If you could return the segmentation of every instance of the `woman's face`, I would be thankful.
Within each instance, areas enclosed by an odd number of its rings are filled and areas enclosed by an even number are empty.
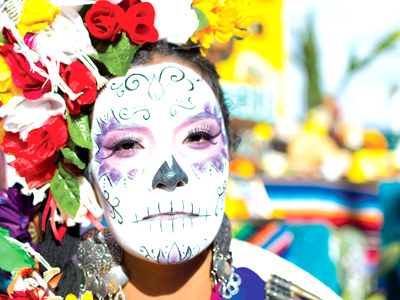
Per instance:
[[[198,74],[188,67],[174,63],[162,63],[153,65],[132,68],[126,76],[112,79],[100,93],[94,108],[92,126],[93,151],[90,165],[96,189],[105,213],[107,223],[118,243],[130,254],[162,264],[183,262],[191,258],[209,246],[215,237],[222,221],[225,202],[225,190],[229,167],[227,141],[222,115],[216,98],[210,87]]]

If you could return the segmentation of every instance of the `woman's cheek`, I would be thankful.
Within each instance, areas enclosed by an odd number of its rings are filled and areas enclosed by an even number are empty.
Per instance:
[[[137,165],[143,158],[144,160],[144,154],[139,152],[141,151],[139,150],[134,150],[130,151],[122,151],[114,153],[114,154],[106,159],[107,163],[115,168],[118,168],[122,170],[126,170],[133,166]]]
[[[199,175],[203,175],[207,167],[207,165],[211,164],[218,172],[222,172],[223,168],[223,157],[227,157],[224,155],[225,151],[223,151],[223,147],[215,147],[212,151],[208,151],[207,155],[205,155],[201,157],[196,158],[192,156],[191,155],[190,162],[191,166],[194,171]]]
[[[198,143],[191,143],[183,144],[179,151],[182,156],[192,161],[194,160],[199,161],[205,161],[211,157],[218,155],[223,153],[223,146],[221,138],[218,137],[212,141],[206,141]]]

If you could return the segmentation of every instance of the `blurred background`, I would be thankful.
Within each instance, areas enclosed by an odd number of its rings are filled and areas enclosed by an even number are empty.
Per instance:
[[[233,236],[264,248],[281,256],[309,272],[346,300],[400,300],[400,0],[251,0],[251,6],[255,19],[250,36],[242,41],[233,40],[224,44],[214,43],[207,57],[217,65],[235,133],[239,137],[230,167],[230,176],[227,186],[226,212],[233,222]],[[6,175],[0,169],[0,189],[22,180],[9,169]]]
[[[400,299],[400,135],[400,2],[396,0],[366,1],[355,0],[251,0],[255,20],[250,36],[242,41],[214,45],[208,58],[217,64],[235,132],[241,139],[233,156],[227,190],[227,214],[233,221],[234,236],[274,252],[309,272],[345,299]]]

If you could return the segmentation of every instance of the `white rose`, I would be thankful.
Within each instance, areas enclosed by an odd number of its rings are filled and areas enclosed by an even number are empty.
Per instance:
[[[49,2],[55,6],[61,7],[62,5],[76,7],[81,7],[84,5],[88,5],[96,3],[96,2],[100,0],[51,0],[47,2]],[[116,5],[120,3],[123,0],[108,0],[108,2],[109,2]],[[3,0],[0,0],[0,4],[1,2]],[[99,1],[104,1],[102,0],[101,0]]]
[[[73,7],[62,5],[60,7],[61,13],[53,24],[51,30],[47,32],[49,39],[49,45],[54,52],[62,52],[67,56],[55,58],[66,64],[70,64],[77,59],[76,51],[80,51],[84,54],[89,55],[97,55],[97,52],[92,45],[88,32],[79,14],[75,11]]]
[[[142,0],[142,2],[148,2],[152,4],[155,10],[156,16],[154,25],[159,34],[159,40],[162,40],[179,45],[186,43],[196,30],[198,28],[199,24],[195,11],[191,8],[192,0],[177,0],[173,1],[159,0]]]
[[[66,108],[64,99],[58,94],[52,93],[48,93],[35,100],[29,100],[23,97],[22,95],[11,98],[8,103],[0,108],[0,115],[4,120],[4,128],[8,131],[16,133],[19,133],[21,140],[26,141],[29,132],[34,129],[41,127],[46,120],[51,116],[61,115],[65,117],[64,114]]]

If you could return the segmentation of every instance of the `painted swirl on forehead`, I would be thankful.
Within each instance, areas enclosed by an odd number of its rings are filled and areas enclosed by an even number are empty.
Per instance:
[[[157,101],[161,99],[164,93],[168,86],[172,83],[178,83],[184,81],[189,83],[189,87],[187,91],[194,91],[194,82],[200,82],[200,78],[194,78],[186,75],[186,74],[181,68],[174,66],[167,66],[162,69],[157,77],[154,73],[151,80],[144,74],[139,73],[135,73],[131,74],[126,78],[124,82],[120,83],[113,82],[110,86],[111,91],[116,91],[117,98],[124,96],[126,91],[130,92],[135,91],[144,85],[148,87],[148,92],[149,96],[152,100]]]
[[[100,164],[98,171],[98,179],[103,175],[107,174],[113,184],[116,184],[123,175],[127,175],[129,179],[134,180],[138,171],[135,169],[129,170],[124,173],[122,173],[120,169],[110,164],[107,160],[107,155],[106,151],[111,151],[104,147],[104,139],[107,133],[121,127],[121,125],[115,117],[112,113],[108,118],[108,124],[102,121],[103,120],[96,119],[100,128],[100,135],[94,135],[93,140],[96,144],[98,149],[97,153],[94,154],[94,160]]]
[[[151,80],[144,74],[136,73],[131,74],[122,82],[113,82],[109,87],[111,91],[115,91],[118,98],[123,97],[126,93],[136,91],[140,89],[147,88],[147,93],[150,99],[154,101],[159,101],[164,98],[168,88],[171,84],[181,84],[184,88],[184,92],[193,92],[195,89],[195,84],[201,82],[201,79],[186,74],[181,68],[174,66],[167,66],[160,71],[159,75],[153,74]],[[193,95],[188,95],[179,100],[175,95],[183,96],[179,93],[175,91],[170,91],[175,94],[173,98],[170,102],[170,115],[175,116],[178,112],[177,108],[179,107],[184,109],[191,110],[195,108],[196,104],[192,103]],[[119,117],[124,120],[128,120],[135,114],[142,111],[144,112],[143,118],[147,120],[151,117],[146,105],[139,105],[131,108],[124,108],[120,110]]]
[[[131,74],[126,78],[124,82],[120,83],[119,85],[115,82],[110,85],[110,89],[114,91],[115,89],[117,97],[121,97],[125,95],[125,89],[128,91],[134,91],[136,90],[144,84],[148,87],[150,83],[148,78],[144,75],[139,73],[135,73]]]

